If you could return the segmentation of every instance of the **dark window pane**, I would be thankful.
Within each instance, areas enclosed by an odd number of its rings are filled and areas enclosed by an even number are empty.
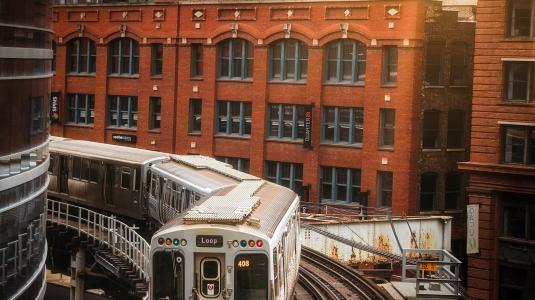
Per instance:
[[[504,161],[507,163],[525,163],[524,154],[526,146],[526,129],[519,127],[509,127],[505,129],[505,154]]]
[[[512,206],[505,206],[504,209],[504,226],[503,231],[505,236],[510,237],[525,239],[527,238],[526,233],[526,211],[525,206],[518,207]]]

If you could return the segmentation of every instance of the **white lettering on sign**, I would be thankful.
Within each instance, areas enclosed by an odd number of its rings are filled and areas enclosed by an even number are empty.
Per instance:
[[[213,283],[211,284],[207,284],[207,295],[214,295],[214,285]]]

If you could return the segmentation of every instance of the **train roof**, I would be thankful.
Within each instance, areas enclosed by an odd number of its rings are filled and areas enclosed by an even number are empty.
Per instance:
[[[217,224],[236,227],[247,228],[251,231],[266,235],[271,238],[284,216],[292,206],[297,196],[292,190],[258,178],[245,180],[234,186],[219,190],[214,194],[200,201],[191,209],[182,213],[178,217],[164,225],[160,230],[172,230],[174,226],[178,226],[182,229],[185,229],[184,225]]]
[[[154,160],[163,159],[169,159],[169,155],[165,153],[141,149],[94,142],[64,138],[52,137],[49,144],[50,150],[55,152],[78,155],[84,157],[96,159],[107,159],[130,164],[144,164]]]

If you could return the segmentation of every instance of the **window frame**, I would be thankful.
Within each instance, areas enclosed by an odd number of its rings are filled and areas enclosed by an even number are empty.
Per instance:
[[[203,76],[203,45],[200,43],[192,43],[190,46],[190,77],[193,78],[202,78]]]
[[[357,147],[363,147],[364,131],[364,108],[358,107],[350,107],[328,106],[323,106],[321,116],[321,144],[345,145]],[[349,110],[348,135],[348,141],[341,141],[340,136],[340,130],[345,122],[341,122],[341,110],[345,110]],[[326,127],[333,126],[333,140],[326,139]],[[333,122],[327,122],[327,111],[330,109],[334,109],[334,118]],[[361,130],[361,142],[355,141],[355,130]],[[359,112],[362,117],[362,121],[360,124],[355,122]]]
[[[463,110],[450,110],[448,113],[447,142],[446,140],[447,149],[465,149],[465,139],[466,117],[466,112]],[[455,139],[451,136],[455,134],[455,133],[459,133],[459,137],[460,145],[452,145],[451,141]],[[456,120],[452,117],[458,114],[459,119]]]
[[[271,44],[269,48],[269,81],[306,82],[307,79],[308,67],[308,45],[300,40],[294,39],[282,39]],[[287,44],[292,43],[294,47],[294,55],[293,59],[286,56]],[[293,64],[294,74],[293,78],[288,78],[288,68],[289,62]],[[276,58],[274,56],[276,46],[279,47],[280,56]],[[275,73],[275,64],[279,64],[279,72],[278,78]]]
[[[288,104],[268,104],[267,110],[266,127],[266,137],[269,139],[281,139],[297,141],[301,141],[304,139],[305,109],[306,105]],[[291,107],[292,111],[291,130],[291,136],[285,136],[285,124],[288,124],[288,120],[284,120],[284,109],[290,107]],[[277,107],[277,112],[278,114],[276,119],[272,117],[273,108]],[[277,135],[272,135],[272,129],[276,127],[277,129]],[[302,131],[299,130],[299,127],[302,127]],[[300,112],[302,113],[300,117]],[[300,132],[302,133],[300,137]]]
[[[161,97],[149,97],[149,130],[156,131],[160,131],[161,129]],[[158,111],[156,111],[156,107],[159,107]],[[158,123],[158,126],[156,126],[156,123]]]
[[[202,130],[202,100],[200,99],[190,99],[189,110],[189,112],[188,133],[200,133]],[[196,108],[200,108],[197,112]]]
[[[437,211],[438,209],[438,192],[439,174],[435,172],[424,172],[420,174],[419,208],[419,212],[428,212]],[[429,176],[429,177],[433,176],[434,182],[434,186],[432,192],[431,190],[427,191],[423,191],[423,180],[424,176]],[[422,199],[424,195],[432,195],[432,208],[430,209],[423,209],[423,203]]]
[[[353,193],[353,189],[357,189],[359,194],[361,191],[361,178],[361,170],[359,169],[339,167],[329,166],[320,166],[320,174],[319,178],[320,184],[320,190],[319,197],[320,203],[341,201],[343,202],[352,203],[351,199],[358,202],[358,197],[354,197]],[[337,200],[338,196],[338,187],[345,187],[346,191],[346,195],[345,200]],[[346,182],[345,184],[337,182],[338,176],[338,172],[346,172]],[[324,190],[324,185],[330,185],[331,193],[331,198],[323,198]],[[330,181],[324,181],[324,173],[326,169],[330,169],[331,175]],[[358,176],[358,185],[353,184],[353,176]]]
[[[286,187],[292,190],[298,194],[298,195],[302,195],[303,179],[303,163],[296,163],[277,161],[265,160],[265,178],[269,181]],[[282,167],[290,167],[290,172],[289,177],[282,177]],[[275,167],[275,176],[270,176],[269,171],[271,167]],[[286,181],[290,184],[286,185],[282,182]],[[302,177],[299,177],[299,172]]]
[[[73,125],[79,125],[90,126],[94,125],[94,120],[95,116],[94,111],[94,94],[85,94],[75,93],[73,94],[67,94],[67,103],[66,107],[67,111],[66,116],[66,124]],[[85,110],[85,121],[83,122],[80,121],[80,117],[82,110]],[[71,120],[70,115],[70,111],[74,112],[74,120]],[[85,105],[82,109],[80,106],[81,101],[85,102]],[[74,100],[74,104],[75,105],[71,106],[71,101]],[[90,123],[90,117],[93,120]]]
[[[427,86],[443,86],[444,84],[443,66],[445,57],[444,53],[445,47],[445,42],[441,40],[434,40],[427,42],[426,46],[425,67],[425,79],[424,81]],[[435,74],[429,71],[434,69],[434,72],[437,72],[437,81],[433,83],[430,79],[431,74]],[[436,49],[440,51],[436,57],[434,57]],[[437,61],[432,60],[432,58],[437,58]]]
[[[444,189],[444,210],[450,211],[455,210],[461,210],[461,204],[463,192],[463,177],[461,172],[455,171],[453,172],[448,172],[445,174]],[[456,205],[453,207],[448,207],[448,203],[449,195],[456,195]],[[451,189],[452,184],[451,184],[454,177],[457,181],[452,183],[458,183],[458,189]]]
[[[107,127],[112,128],[120,128],[137,129],[138,102],[137,96],[121,96],[109,95],[108,98],[107,112],[108,114],[107,123]],[[127,108],[126,112],[128,115],[128,119],[126,127],[121,125],[121,117],[123,112],[124,112],[121,108],[121,104],[123,101],[127,101]],[[113,114],[114,110],[117,114],[117,119],[114,125],[113,123]],[[116,109],[112,110],[113,100],[116,104]],[[136,125],[132,125],[134,122]]]
[[[396,110],[391,108],[380,108],[379,113],[380,114],[379,119],[380,124],[379,131],[379,148],[384,149],[394,149],[395,145],[395,133],[396,125],[395,120]],[[387,130],[391,130],[392,132],[392,143],[390,144],[386,144],[385,141],[385,131]],[[392,113],[393,115],[393,123],[390,127],[390,125],[385,123],[386,121],[386,115],[384,115],[388,113]]]
[[[245,173],[249,173],[250,169],[250,159],[248,158],[237,157],[219,156],[215,156],[214,158],[219,161],[223,162],[230,165],[235,169]],[[237,162],[234,165],[233,162]]]
[[[427,149],[425,150],[434,149],[440,149],[441,145],[440,140],[441,142],[440,132],[441,132],[440,128],[441,124],[441,112],[436,110],[425,110],[423,115],[422,122],[422,134],[421,145],[422,149]],[[431,118],[433,122],[436,118],[436,124],[436,128],[428,128],[427,118]],[[427,139],[430,133],[434,137],[434,141],[433,145],[426,145]]]
[[[158,78],[164,77],[163,76],[163,59],[164,53],[163,48],[163,44],[159,43],[154,43],[152,44],[151,45],[151,77]]]
[[[508,37],[517,38],[527,38],[531,39],[535,38],[535,3],[531,2],[531,6],[532,7],[528,8],[530,11],[530,15],[529,34],[523,34],[515,33],[515,12],[516,14],[515,6],[524,4],[523,1],[518,1],[508,0],[506,4],[507,6],[507,17],[508,21],[506,33]],[[529,1],[524,1],[527,2]]]
[[[338,39],[327,44],[324,48],[324,76],[323,81],[327,84],[341,84],[364,85],[366,80],[366,70],[367,48],[365,44],[357,40],[349,39]],[[352,43],[351,62],[351,80],[346,80],[342,77],[344,73],[343,68],[344,57],[343,59],[343,49],[344,43],[348,43]],[[330,63],[334,62],[336,65],[335,75],[336,79],[331,79],[330,74]],[[329,58],[330,51],[336,47],[336,58]],[[362,53],[364,58],[362,60]]]
[[[517,61],[505,61],[503,67],[503,81],[503,101],[507,103],[531,103],[535,102],[535,62],[527,61]],[[525,82],[526,86],[525,91],[526,95],[524,99],[514,97],[514,84],[519,81],[514,79],[514,70],[521,67],[527,67],[527,77]]]
[[[392,207],[393,189],[394,183],[394,179],[393,172],[389,171],[377,171],[377,206],[380,207]],[[390,199],[387,204],[386,202],[385,204],[384,193],[389,193],[390,195]],[[390,180],[390,187],[386,186],[385,186],[384,182],[388,179],[383,176],[390,177],[389,182]]]
[[[216,100],[216,127],[215,134],[218,135],[236,136],[245,137],[250,137],[252,128],[252,102],[238,101]],[[236,104],[238,102],[240,106],[239,111],[239,133],[232,133],[232,124],[234,123],[234,119],[232,113],[232,104]],[[227,115],[223,116],[220,111],[220,105],[226,104],[226,114]],[[226,124],[226,128],[225,132],[220,131],[221,124],[224,117]],[[248,105],[249,109],[251,113],[250,117],[245,115],[245,111]],[[249,123],[249,133],[246,133],[246,124]]]
[[[531,152],[535,153],[535,126],[528,126],[512,125],[506,124],[501,126],[501,135],[502,139],[501,146],[502,152],[500,156],[502,164],[514,165],[518,165],[531,166],[535,165],[535,155],[531,158]],[[508,161],[507,156],[507,130],[510,129],[523,130],[523,155],[522,162],[516,162],[512,161],[513,152],[511,155],[511,161]],[[511,143],[511,147],[515,146]]]
[[[108,65],[108,75],[115,76],[139,76],[139,60],[140,54],[139,43],[133,39],[126,37],[117,38],[110,42],[108,46]],[[128,65],[126,69],[123,64],[123,59],[128,59]],[[112,61],[116,58],[117,62],[115,65]],[[125,54],[126,47],[128,47],[128,52],[129,53]],[[118,53],[114,53],[114,50],[117,48]],[[117,72],[113,72],[116,67]],[[128,45],[122,45],[126,43]]]
[[[46,117],[44,112],[45,108],[44,97],[42,96],[38,96],[36,97],[30,97],[30,122],[29,126],[30,130],[30,135],[36,135],[42,133],[45,129],[45,124]]]
[[[450,79],[449,81],[451,86],[466,86],[469,80],[468,69],[469,47],[467,43],[460,41],[456,41],[451,43],[450,48]],[[462,78],[455,77],[460,74]],[[463,61],[458,64],[459,61]]]
[[[398,80],[398,47],[394,45],[386,45],[382,47],[383,52],[382,67],[382,79],[381,83],[384,85],[396,85]],[[396,75],[392,75],[393,72]]]
[[[86,37],[80,37],[67,42],[67,67],[67,74],[81,74],[94,75],[96,72],[96,43],[90,39]],[[86,53],[81,53],[82,43],[86,43]],[[85,70],[82,70],[82,59],[85,59]]]
[[[238,38],[231,38],[220,42],[217,46],[217,79],[222,80],[252,80],[254,65],[254,47],[252,43],[246,40]],[[226,59],[222,56],[224,47],[228,47],[228,64],[227,71],[223,70],[223,60]],[[238,46],[241,48],[242,56],[233,56]],[[234,76],[236,68],[240,67],[240,76]],[[235,62],[239,60],[240,61],[239,66],[235,66]]]

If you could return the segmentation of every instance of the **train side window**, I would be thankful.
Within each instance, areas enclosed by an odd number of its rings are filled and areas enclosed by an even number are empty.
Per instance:
[[[99,162],[97,161],[90,161],[90,176],[89,181],[93,183],[98,183],[99,179]]]
[[[140,173],[139,168],[135,169],[134,170],[134,191],[139,191],[140,187]]]
[[[81,180],[81,158],[77,157],[73,157],[72,160],[72,178],[77,180]]]
[[[131,169],[128,167],[122,167],[121,176],[121,188],[125,189],[130,190],[131,176]]]
[[[90,160],[84,159],[82,159],[81,170],[81,180],[84,181],[89,181],[90,173]]]
[[[50,156],[50,161],[48,169],[48,173],[51,174],[53,174],[53,170],[54,166],[55,156],[51,155]]]

